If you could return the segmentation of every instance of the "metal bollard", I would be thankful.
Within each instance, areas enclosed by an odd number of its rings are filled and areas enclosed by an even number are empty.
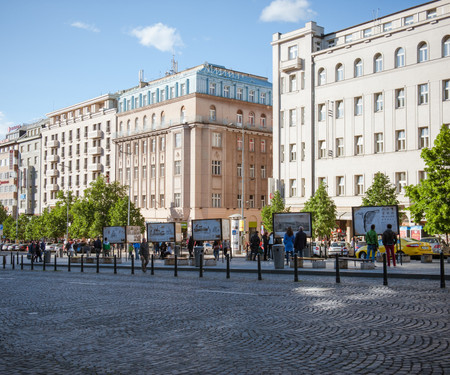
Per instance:
[[[17,253],[17,265],[19,265],[19,256]]]
[[[68,272],[71,272],[71,257],[69,254],[68,259]]]
[[[117,274],[117,257],[118,256],[114,255],[114,274]]]
[[[226,268],[226,278],[229,279],[230,277],[230,256],[228,253],[226,256],[226,263],[227,261]]]
[[[257,258],[258,274],[258,280],[262,280],[262,276],[261,265],[260,253],[258,251]]]
[[[298,276],[298,266],[297,261],[298,257],[296,253],[294,256],[294,282],[298,282],[299,281]]]
[[[31,270],[34,270],[34,258],[32,254],[31,259]]]
[[[96,265],[96,273],[99,273],[99,254],[97,254]]]
[[[177,277],[178,276],[177,263],[177,254],[175,254],[174,259],[175,263],[174,264],[174,277]]]
[[[54,271],[57,271],[57,257],[55,253],[54,264]]]
[[[338,254],[336,254],[336,283],[340,283],[340,271],[339,258]]]
[[[201,251],[200,254],[200,258],[199,277],[203,277],[203,251]]]
[[[11,263],[13,271],[15,268],[15,256],[12,256],[12,263]]]
[[[23,261],[23,255],[21,255],[21,270],[23,270],[23,264],[24,266]]]
[[[387,266],[386,257],[386,253],[383,253],[383,285],[387,286],[388,285],[387,274]]]
[[[13,263],[13,254],[11,251],[10,256],[10,263]]]
[[[151,257],[151,275],[154,275],[154,254],[152,254]]]
[[[131,255],[131,274],[134,274],[134,255]]]
[[[46,262],[45,255],[44,253],[43,266],[43,271],[47,270],[46,269]]]
[[[6,267],[6,255],[3,255],[3,269],[7,268]]]
[[[440,253],[440,281],[441,279],[440,286],[441,288],[445,288],[446,286],[445,281],[444,264],[444,255],[442,251]]]
[[[80,261],[80,272],[84,272],[84,256],[82,253]]]

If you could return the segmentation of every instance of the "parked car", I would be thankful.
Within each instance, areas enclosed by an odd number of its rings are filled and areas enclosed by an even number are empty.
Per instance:
[[[340,255],[349,256],[353,256],[354,252],[349,243],[348,243],[344,241],[339,241],[335,242],[332,242],[329,248],[328,249],[328,256],[333,256],[337,254]]]
[[[423,254],[428,254],[432,253],[432,249],[430,244],[423,242],[417,241],[413,239],[409,238],[401,238],[399,246],[398,240],[394,250],[396,252],[411,256],[419,256]],[[356,253],[356,257],[364,259],[367,258],[367,244],[359,249]],[[380,238],[378,242],[379,244],[378,250],[381,254],[385,252],[385,248]]]
[[[449,246],[441,239],[437,237],[422,237],[420,241],[422,242],[429,243],[431,247],[434,254],[438,254],[442,251],[446,256],[450,255],[450,246]]]
[[[311,245],[311,255],[319,256],[321,255],[320,252],[320,245],[316,242],[312,242]]]
[[[355,245],[355,252],[356,252],[362,247],[367,245],[368,244],[364,241],[357,241],[357,243]]]
[[[213,249],[211,244],[207,242],[206,241],[203,245],[204,254],[206,255],[213,254]]]

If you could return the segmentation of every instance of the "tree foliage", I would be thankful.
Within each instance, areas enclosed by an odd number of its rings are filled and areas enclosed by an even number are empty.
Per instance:
[[[273,213],[277,213],[288,212],[290,211],[290,207],[286,208],[280,192],[276,191],[272,200],[271,201],[271,205],[267,205],[263,207],[261,212],[262,220],[265,229],[269,232],[273,232]]]
[[[5,221],[8,216],[7,211],[6,212],[5,208],[1,202],[0,205],[0,224],[1,224]]]
[[[417,223],[425,219],[424,230],[431,234],[446,234],[450,233],[450,130],[447,126],[443,125],[434,143],[434,147],[422,149],[421,156],[425,163],[426,178],[417,185],[411,185],[406,187],[406,196],[409,197],[411,204],[409,208],[413,219]]]
[[[336,226],[336,218],[337,212],[336,205],[332,199],[328,196],[326,184],[322,182],[314,194],[306,203],[303,212],[312,212],[312,220],[313,238],[327,238],[331,236],[331,232]]]
[[[10,215],[9,214],[3,222],[3,234],[7,239],[14,240],[16,237],[16,223],[12,216]]]
[[[110,226],[122,226],[127,225],[128,221],[128,197],[124,197],[119,199],[113,207],[112,206],[109,212],[110,222]],[[144,233],[145,229],[145,219],[141,214],[139,209],[135,207],[135,205],[130,202],[130,225],[135,226],[141,226],[141,233]]]
[[[390,182],[389,178],[385,174],[381,172],[377,172],[374,177],[372,185],[367,189],[365,195],[362,200],[362,206],[379,206],[394,205],[398,205],[399,203],[395,186]]]

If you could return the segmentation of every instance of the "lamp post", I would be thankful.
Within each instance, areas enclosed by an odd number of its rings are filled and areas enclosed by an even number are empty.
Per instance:
[[[67,192],[67,196],[66,211],[66,241],[69,241],[69,207],[70,201],[69,203],[70,192],[68,188]],[[70,173],[71,171],[71,167],[61,163],[58,164],[63,168],[67,168]]]
[[[241,197],[241,216],[243,224],[242,231],[241,249],[241,253],[243,253],[244,249],[245,229],[244,207],[244,201],[245,193],[244,189],[245,189],[244,185],[245,169],[244,165],[245,157],[244,150],[245,146],[244,137],[245,137],[244,130],[244,124],[242,121],[242,163],[241,172],[242,176]]]

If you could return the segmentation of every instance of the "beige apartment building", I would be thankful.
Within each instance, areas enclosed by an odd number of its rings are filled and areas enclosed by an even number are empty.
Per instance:
[[[113,137],[117,147],[116,178],[120,183],[130,186],[130,196],[147,221],[180,222],[184,231],[190,231],[191,220],[213,218],[229,219],[231,215],[244,213],[246,230],[253,231],[261,226],[261,208],[268,203],[268,179],[272,174],[272,86],[266,78],[230,70],[224,67],[205,63],[199,66],[180,72],[173,71],[161,79],[149,82],[140,82],[139,86],[122,92],[118,99],[117,132]]]
[[[300,210],[322,181],[327,184],[329,194],[338,206],[338,225],[350,235],[352,206],[361,206],[362,197],[378,171],[385,173],[396,186],[401,207],[410,204],[404,193],[404,186],[417,183],[425,177],[424,164],[420,156],[421,150],[432,145],[442,125],[450,123],[450,4],[448,0],[427,3],[335,32],[325,33],[324,28],[310,22],[303,28],[284,34],[273,34],[274,134],[274,177],[277,187],[284,194],[286,205],[296,210]]]
[[[101,174],[105,175],[111,182],[115,177],[114,163],[115,157],[115,149],[112,142],[112,134],[116,126],[116,112],[117,96],[112,94],[106,94],[47,114],[48,124],[42,131],[42,160],[41,175],[42,209],[55,206],[58,190],[69,191],[76,196],[82,196],[85,189]]]

